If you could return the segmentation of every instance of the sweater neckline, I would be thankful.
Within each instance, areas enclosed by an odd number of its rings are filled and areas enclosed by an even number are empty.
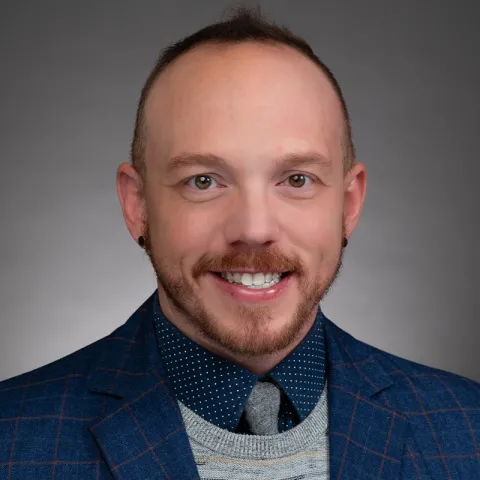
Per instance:
[[[246,459],[273,459],[297,454],[303,452],[318,439],[327,435],[328,425],[327,382],[325,382],[324,388],[318,401],[311,413],[300,423],[287,431],[273,435],[252,435],[232,432],[221,428],[207,421],[186,406],[182,402],[178,401],[188,436],[205,447],[223,456]]]

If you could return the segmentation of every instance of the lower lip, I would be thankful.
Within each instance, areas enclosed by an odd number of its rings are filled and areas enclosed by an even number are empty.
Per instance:
[[[210,272],[208,274],[214,281],[217,286],[232,297],[235,301],[254,303],[263,303],[278,299],[286,292],[291,280],[292,274],[290,274],[283,278],[273,286],[261,289],[254,289],[246,287],[242,285],[231,283],[217,275]]]

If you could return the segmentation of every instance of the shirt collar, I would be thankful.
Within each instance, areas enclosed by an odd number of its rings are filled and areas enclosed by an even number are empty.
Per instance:
[[[258,379],[270,376],[286,394],[301,420],[309,414],[317,403],[324,386],[325,378],[325,346],[323,326],[323,314],[319,308],[314,324],[298,346],[265,376],[258,376],[239,366],[209,351],[189,338],[168,320],[161,310],[157,295],[155,295],[154,308],[154,320],[160,352],[177,399],[200,416],[219,427],[234,431],[238,425],[246,404],[247,398]]]

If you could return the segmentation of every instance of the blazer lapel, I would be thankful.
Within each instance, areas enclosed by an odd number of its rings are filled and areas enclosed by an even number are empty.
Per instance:
[[[159,479],[199,479],[198,473],[179,409],[172,388],[164,371],[162,362],[158,351],[152,318],[153,301],[156,291],[130,318],[127,323],[101,341],[104,343],[103,353],[89,378],[89,390],[94,393],[104,395],[104,413],[101,419],[90,426],[90,430],[103,454],[114,478],[134,480]]]
[[[405,444],[405,439],[409,426],[407,419],[393,408],[382,394],[383,391],[392,387],[394,383],[377,359],[373,348],[355,339],[326,319],[324,321],[327,353],[330,459],[330,478],[334,480],[358,480],[375,478],[379,480],[384,479],[400,478],[400,467]]]
[[[176,399],[159,355],[152,317],[155,292],[130,318],[128,322],[103,340],[102,353],[88,380],[89,391],[104,396],[104,410],[101,418],[89,427],[115,479],[144,480],[149,479],[200,479]],[[409,426],[408,420],[391,406],[382,392],[395,386],[377,358],[375,350],[350,336],[324,317],[327,358],[329,414],[330,478],[334,480],[371,480],[373,471],[377,480],[399,478],[402,455]]]

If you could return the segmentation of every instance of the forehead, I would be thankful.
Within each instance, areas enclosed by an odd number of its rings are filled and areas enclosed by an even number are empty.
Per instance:
[[[160,75],[149,96],[145,110],[147,138],[146,158],[152,157],[156,163],[187,152],[206,152],[220,155],[226,158],[255,158],[259,160],[302,151],[317,151],[323,155],[341,162],[342,154],[341,139],[343,131],[343,120],[340,102],[331,84],[319,67],[303,55],[289,47],[254,43],[243,43],[234,45],[203,45],[179,57]]]

